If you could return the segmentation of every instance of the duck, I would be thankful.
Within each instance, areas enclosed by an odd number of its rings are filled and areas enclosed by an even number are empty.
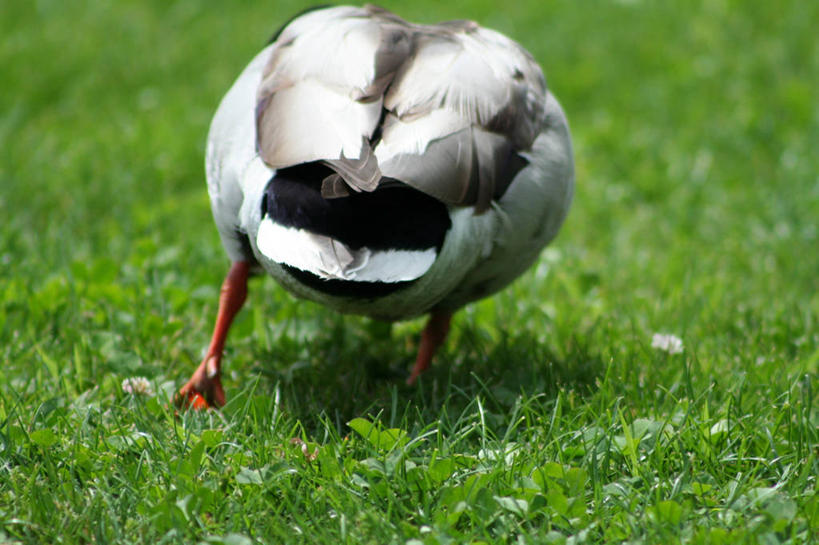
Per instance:
[[[215,326],[205,357],[177,397],[192,408],[222,407],[226,401],[221,379],[221,362],[230,324],[247,299],[248,277],[266,273],[297,298],[309,299],[341,313],[356,314],[390,322],[428,316],[407,383],[415,384],[446,339],[454,313],[466,305],[496,293],[524,273],[557,234],[568,213],[574,192],[574,159],[568,120],[533,56],[513,39],[465,19],[425,25],[411,23],[383,8],[367,5],[326,7],[302,13],[285,24],[243,70],[219,104],[208,132],[205,163],[208,193],[216,227],[231,264],[221,288]]]

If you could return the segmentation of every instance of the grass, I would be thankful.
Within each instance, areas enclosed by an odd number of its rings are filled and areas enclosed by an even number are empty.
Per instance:
[[[503,7],[484,1],[384,3],[413,20],[471,17],[517,38],[539,58],[572,123],[578,171],[577,199],[563,232],[533,270],[504,293],[458,314],[448,345],[416,389],[403,387],[401,378],[412,361],[421,321],[386,327],[291,299],[266,278],[251,283],[251,299],[231,334],[226,360],[228,405],[219,413],[173,415],[166,402],[199,361],[212,327],[217,291],[227,265],[211,220],[202,173],[203,143],[211,114],[230,82],[280,22],[304,6],[296,2],[239,2],[227,7],[201,2],[0,2],[0,217],[0,542],[45,543],[497,543],[810,543],[819,536],[819,275],[819,108],[819,43],[814,36],[819,10],[814,2],[518,2]],[[674,355],[650,347],[655,331],[681,336],[685,351]],[[155,396],[126,395],[120,383],[131,376],[148,376]]]

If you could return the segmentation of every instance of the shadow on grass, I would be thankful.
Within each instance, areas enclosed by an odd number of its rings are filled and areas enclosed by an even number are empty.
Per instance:
[[[498,342],[480,338],[480,331],[468,326],[462,327],[415,386],[406,386],[405,381],[414,359],[418,335],[389,335],[389,328],[345,324],[343,318],[338,318],[326,332],[312,339],[307,350],[297,350],[293,343],[276,343],[272,350],[256,353],[254,359],[260,363],[248,373],[258,373],[260,378],[254,393],[273,396],[279,387],[282,410],[302,424],[308,433],[332,422],[341,435],[348,433],[347,422],[358,416],[379,417],[384,424],[418,430],[434,421],[460,414],[473,404],[477,396],[488,410],[501,417],[510,412],[521,395],[528,398],[544,395],[547,403],[562,389],[584,396],[591,392],[605,368],[601,359],[583,340],[571,339],[562,350],[563,358],[528,331],[503,335]]]

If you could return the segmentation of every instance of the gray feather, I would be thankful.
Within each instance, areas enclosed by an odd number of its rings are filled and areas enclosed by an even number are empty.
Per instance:
[[[308,27],[297,20],[284,30],[265,69],[257,97],[257,146],[262,159],[274,169],[308,161],[321,161],[335,172],[322,181],[322,194],[327,198],[342,197],[354,192],[376,190],[383,176],[399,180],[450,205],[473,206],[481,213],[504,192],[524,163],[518,153],[529,149],[544,127],[545,79],[531,56],[514,42],[471,21],[451,21],[434,25],[413,25],[381,8],[367,7],[328,9],[318,22]],[[332,117],[321,112],[330,107],[341,110]],[[297,120],[287,112],[299,112]]]
[[[325,182],[332,178],[332,185],[337,186],[340,178],[351,188],[355,191],[371,192],[377,188],[382,176],[377,160],[367,140],[362,140],[362,146],[360,155],[358,159],[346,158],[342,152],[340,159],[333,159],[322,161],[336,172],[337,178],[332,176],[325,178]],[[325,196],[325,183],[322,183],[322,194],[326,197],[331,193],[329,187]],[[335,195],[341,191],[337,188],[331,191]]]

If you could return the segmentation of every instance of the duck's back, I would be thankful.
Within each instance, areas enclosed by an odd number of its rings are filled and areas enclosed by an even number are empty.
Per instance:
[[[571,201],[573,181],[572,151],[565,118],[532,57],[516,43],[499,34],[463,20],[431,26],[412,25],[386,11],[371,7],[338,7],[311,12],[292,21],[248,67],[220,105],[209,135],[207,170],[214,215],[227,250],[233,260],[253,258],[292,291],[346,311],[396,318],[421,313],[440,305],[453,308],[502,288],[533,262],[541,248],[556,234]]]

